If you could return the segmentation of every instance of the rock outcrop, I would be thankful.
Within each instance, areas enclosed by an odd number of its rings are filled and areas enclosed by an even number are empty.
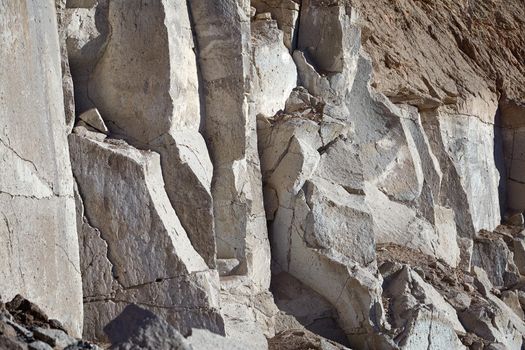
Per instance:
[[[525,347],[525,171],[523,154],[525,115],[525,26],[522,0],[419,1],[311,0],[44,0],[0,1],[0,277],[0,295],[13,301],[0,305],[0,347],[11,349],[96,349],[78,336],[115,349],[518,349]]]
[[[82,301],[81,276],[73,194],[73,183],[66,137],[67,133],[61,64],[61,53],[54,1],[48,0],[39,3],[24,1],[2,1],[0,17],[1,49],[0,90],[0,229],[0,274],[1,278],[0,293],[3,298],[10,299],[17,294],[23,294],[38,304],[49,316],[60,320],[73,335],[80,336],[82,332]]]

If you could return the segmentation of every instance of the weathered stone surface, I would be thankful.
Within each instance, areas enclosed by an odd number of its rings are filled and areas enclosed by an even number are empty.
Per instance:
[[[252,64],[254,68],[252,97],[254,105],[252,108],[258,113],[269,116],[273,115],[278,111],[284,108],[284,105],[293,88],[297,86],[297,71],[293,60],[283,43],[283,32],[279,30],[275,21],[257,20],[251,23]]]
[[[210,349],[223,350],[244,350],[247,346],[255,350],[254,343],[244,344],[240,343],[237,339],[229,339],[210,332],[206,330],[200,329],[193,329],[191,335],[187,339],[190,343],[193,350],[206,350]]]
[[[465,334],[465,330],[461,324],[453,307],[447,303],[437,290],[427,283],[413,270],[406,266],[399,266],[398,271],[389,273],[385,278],[383,296],[387,298],[390,323],[394,329],[400,329],[396,332],[396,341],[402,349],[443,348],[466,349],[455,333]]]
[[[199,67],[203,82],[205,114],[205,124],[204,133],[214,167],[214,181],[212,187],[217,245],[217,256],[222,259],[238,258],[242,265],[238,270],[238,274],[248,274],[253,281],[264,289],[269,286],[270,278],[269,268],[270,254],[262,195],[255,125],[255,116],[257,112],[248,99],[251,89],[250,73],[252,69],[251,62],[249,6],[248,2],[212,1],[197,0],[189,2],[197,41]]]
[[[200,114],[195,56],[192,50],[192,37],[185,1],[154,1],[142,4],[131,4],[125,1],[110,1],[108,20],[111,27],[111,36],[89,82],[89,96],[104,117],[109,129],[126,137],[133,143],[147,144],[169,131],[183,128],[198,129],[200,122]],[[136,22],[140,10],[140,21]],[[185,69],[174,69],[182,65]],[[146,50],[153,46],[155,50]]]
[[[497,342],[501,343],[510,349],[519,349],[523,343],[523,336],[525,329],[525,323],[502,301],[496,297],[490,296],[486,299],[474,299],[470,307],[464,311],[458,313],[459,318],[467,331],[474,333],[482,338],[492,342]]]
[[[298,329],[293,329],[284,331],[278,334],[269,340],[269,350],[296,350],[300,349],[323,350],[349,350],[349,348],[323,338],[309,331]]]
[[[66,0],[55,0],[56,13],[60,45],[61,64],[62,76],[62,87],[64,98],[64,109],[66,120],[66,127],[70,133],[75,121],[75,110],[74,89],[73,80],[71,75],[66,42],[68,31],[67,32]]]
[[[300,4],[292,0],[251,0],[251,6],[255,8],[256,12],[261,13],[269,12],[272,16],[272,18],[276,20],[279,28],[284,34],[283,40],[286,47],[292,52],[296,47],[297,35],[297,24],[299,17]]]
[[[0,287],[2,297],[10,299],[19,292],[39,304],[49,316],[60,320],[73,335],[80,335],[82,328],[81,284],[74,212],[73,187],[66,136],[68,131],[64,111],[64,96],[62,90],[61,52],[54,1],[49,0],[36,3],[32,1],[2,1],[0,17],[1,47],[0,60],[0,155],[0,239],[0,277],[4,282]]]
[[[267,338],[274,336],[274,319],[278,311],[274,303],[272,295],[268,291],[259,292],[259,286],[254,285],[252,280],[247,276],[226,276],[221,278],[221,312],[224,318],[226,337],[231,340],[242,346],[257,349],[268,349]]]
[[[210,268],[214,268],[216,264],[216,239],[214,232],[213,201],[211,191],[213,168],[204,139],[197,131],[186,130],[171,132],[158,138],[151,146],[161,154],[161,163],[167,191],[171,202],[183,226],[188,233],[192,244],[197,251],[204,259]]]
[[[75,109],[77,115],[95,106],[89,95],[88,86],[88,82],[93,72],[95,65],[103,53],[107,39],[110,33],[110,29],[107,17],[108,11],[107,0],[67,0],[63,18],[63,22],[67,35],[66,41],[68,60],[73,81],[75,105]]]
[[[177,350],[192,350],[193,348],[176,329],[163,319],[148,311],[135,306],[129,306],[109,325],[110,329],[110,336],[113,343],[112,348],[122,350],[136,350],[140,349],[157,350],[166,350],[170,349]]]
[[[513,261],[513,255],[503,240],[495,234],[491,234],[487,232],[483,232],[482,235],[474,240],[474,248],[472,258],[472,262],[473,266],[477,266],[483,268],[487,273],[488,277],[493,285],[497,287],[509,286],[515,284],[519,279],[519,271]]]
[[[211,268],[215,266],[215,242],[211,188],[212,167],[203,138],[198,132],[201,121],[197,68],[188,11],[185,0],[129,4],[124,1],[112,1],[109,5],[108,20],[112,30],[103,54],[95,68],[89,82],[89,96],[99,109],[112,132],[119,135],[138,148],[153,149],[161,155],[163,177],[170,200],[193,244]],[[141,23],[135,23],[138,15]]]
[[[271,286],[277,307],[281,310],[281,315],[277,316],[275,329],[276,333],[284,332],[289,329],[299,329],[303,328],[323,337],[344,345],[348,343],[346,336],[338,324],[338,319],[337,310],[323,297],[287,273],[283,272],[273,277]]]
[[[185,334],[192,327],[202,327],[218,332],[223,332],[223,322],[218,310],[218,274],[208,269],[204,261],[194,249],[169,202],[162,179],[159,156],[155,153],[137,150],[122,141],[104,143],[73,134],[69,136],[73,168],[85,209],[82,234],[83,246],[95,250],[95,257],[91,256],[89,251],[84,252],[83,259],[93,259],[102,265],[95,270],[106,271],[106,282],[101,290],[90,290],[95,295],[86,295],[85,312],[86,335],[92,338],[106,339],[103,328],[129,304],[138,304],[156,312]],[[86,221],[93,227],[86,227]]]
[[[521,275],[525,275],[525,235],[522,231],[513,241],[513,250],[514,262],[519,271]]]
[[[106,134],[108,134],[108,129],[98,111],[95,107],[79,115],[79,119],[84,122],[90,127],[95,129],[99,132]]]

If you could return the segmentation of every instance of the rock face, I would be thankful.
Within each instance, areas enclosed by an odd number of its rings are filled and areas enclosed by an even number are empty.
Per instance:
[[[522,0],[419,1],[311,0],[44,0],[0,1],[0,247],[0,294],[10,299],[20,293],[37,303],[40,308],[18,295],[4,307],[0,302],[0,349],[77,349],[94,347],[74,337],[81,335],[117,349],[519,349],[525,347],[525,172],[523,151],[525,118],[525,26]]]
[[[82,298],[80,268],[73,193],[73,183],[66,137],[67,133],[62,84],[61,57],[54,1],[49,0],[37,3],[33,1],[2,1],[0,17],[1,38],[0,101],[0,192],[0,275],[3,282],[0,287],[1,296],[9,299],[18,294],[22,294],[39,304],[49,316],[60,320],[73,335],[79,336],[82,331]]]
[[[269,265],[270,255],[262,196],[258,154],[254,107],[247,97],[252,91],[250,76],[252,67],[250,63],[250,26],[248,1],[229,1],[223,0],[211,2],[198,0],[189,2],[197,40],[199,68],[203,80],[205,120],[204,132],[214,167],[214,181],[212,188],[217,244],[217,256],[221,259],[239,259],[238,273],[248,274],[256,285],[267,288],[270,282]]]
[[[77,180],[85,211],[80,233],[84,246],[82,260],[85,267],[90,267],[90,271],[105,271],[103,280],[91,280],[85,278],[85,311],[86,337],[105,340],[104,327],[129,304],[144,305],[162,315],[182,332],[188,332],[191,327],[208,328],[216,332],[223,332],[222,319],[218,311],[218,274],[208,269],[206,264],[192,246],[170,203],[164,188],[159,156],[155,153],[137,150],[122,141],[114,143],[100,142],[74,134],[69,136],[74,176]],[[85,277],[95,277],[94,272]],[[100,284],[93,290],[94,283]],[[143,203],[145,207],[136,204]]]

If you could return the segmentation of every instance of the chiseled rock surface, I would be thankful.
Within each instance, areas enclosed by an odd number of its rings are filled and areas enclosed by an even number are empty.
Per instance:
[[[218,310],[218,274],[209,268],[192,246],[171,205],[164,189],[158,153],[136,150],[123,141],[99,142],[73,133],[70,137],[70,144],[73,169],[85,209],[81,235],[83,243],[83,262],[100,263],[100,267],[93,267],[98,271],[106,271],[106,282],[111,285],[100,286],[85,297],[85,336],[96,339],[107,339],[103,329],[128,304],[138,304],[157,312],[184,333],[192,327],[204,327],[219,333],[223,331],[222,318]],[[101,283],[100,278],[91,281],[85,280],[85,286]]]
[[[78,245],[74,213],[73,184],[66,136],[68,131],[64,109],[64,97],[62,89],[61,53],[54,0],[39,1],[2,1],[0,5],[1,50],[0,55],[0,164],[2,174],[0,178],[0,276],[3,282],[0,287],[2,297],[10,299],[17,294],[23,294],[41,306],[50,317],[59,319],[73,335],[78,336],[82,333],[82,295]]]

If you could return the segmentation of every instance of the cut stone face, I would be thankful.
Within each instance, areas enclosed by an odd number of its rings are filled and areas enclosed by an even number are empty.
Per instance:
[[[98,271],[107,271],[105,286],[98,290],[88,289],[85,301],[85,334],[96,339],[105,339],[103,328],[129,304],[138,304],[156,312],[185,334],[192,327],[203,327],[219,333],[223,332],[222,318],[218,310],[218,273],[208,269],[204,261],[194,249],[170,203],[164,188],[158,154],[133,148],[122,141],[100,142],[74,134],[69,136],[73,169],[85,209],[81,235],[84,248],[82,262],[100,263],[94,269]],[[99,283],[99,278],[92,281],[86,280],[84,285],[88,286]],[[94,277],[88,270],[84,278]]]
[[[71,125],[67,127],[64,109],[63,78],[61,67],[61,51],[57,24],[55,2],[50,0],[38,1],[1,1],[0,24],[2,34],[0,38],[0,82],[0,277],[3,282],[0,287],[1,297],[9,300],[19,293],[37,304],[52,318],[59,319],[73,336],[80,336],[82,329],[82,297],[77,235],[74,214],[73,183],[66,138]]]

